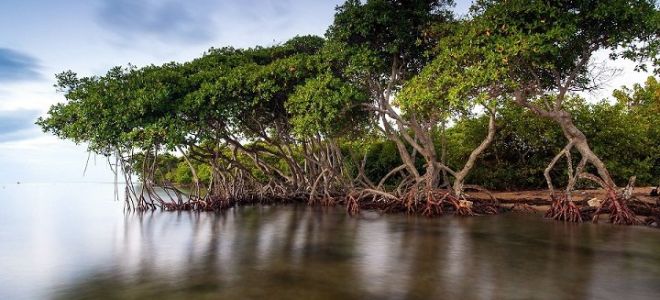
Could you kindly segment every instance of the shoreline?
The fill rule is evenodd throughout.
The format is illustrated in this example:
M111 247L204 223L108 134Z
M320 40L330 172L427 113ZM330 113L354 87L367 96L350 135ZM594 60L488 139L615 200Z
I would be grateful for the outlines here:
M495 196L501 203L509 204L513 204L517 202L527 202L542 201L550 203L550 191L546 189L540 190L507 191L491 191L491 194ZM650 196L650 192L655 187L635 187L633 190L633 198L649 204L656 204L660 201L660 197L654 196ZM587 201L594 198L604 199L606 191L602 189L589 189L587 190L576 190L573 195L576 202ZM481 192L467 193L473 198L481 200L485 200L489 199L488 194Z
M166 204L160 209L171 212L182 211L223 211L230 208L244 206L302 204L317 207L340 206L350 215L358 215L363 211L377 212L383 214L399 214L416 215L430 218L442 216L456 216L460 217L481 216L512 213L519 213L538 214L540 218L545 218L544 213L551 209L550 190L529 190L525 191L511 191L489 192L496 198L496 202L485 192L466 193L467 200L472 201L470 208L474 214L462 215L449 203L439 203L432 208L438 212L430 215L425 214L426 204L418 203L411 209L400 202L388 202L380 200L360 200L359 204L348 201L346 195L333 195L333 201L316 201L310 203L308 197L247 197L243 199L225 200L216 199L199 202L194 201L180 206ZM632 225L656 228L660 228L660 197L650 196L650 192L653 187L639 187L634 189L633 196L627 204L634 213L639 223ZM605 199L606 190L596 189L590 190L576 190L573 195L573 201L583 219L579 223L592 223L592 219L595 215L597 208L588 204L592 198ZM608 209L603 209L598 214L598 223L611 224ZM356 211L352 210L357 204L359 207ZM558 222L575 222L556 220Z

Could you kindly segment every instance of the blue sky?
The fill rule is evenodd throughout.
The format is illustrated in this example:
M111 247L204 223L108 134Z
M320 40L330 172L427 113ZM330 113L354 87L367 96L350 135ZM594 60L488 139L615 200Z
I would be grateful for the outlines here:
M300 34L323 34L332 21L334 9L343 0L69 0L1 0L0 5L0 185L17 181L32 182L110 181L112 177L102 158L93 159L85 177L82 173L88 157L84 145L77 146L42 133L33 123L37 117L44 114L50 105L65 100L53 87L55 73L70 69L82 75L101 74L113 66L131 63L135 65L159 64L171 61L186 61L198 56L210 47L232 46L245 47L278 43ZM625 71L610 83L611 88L643 81L644 75ZM457 1L456 11L463 14L467 11L470 1ZM606 96L610 89L601 94Z

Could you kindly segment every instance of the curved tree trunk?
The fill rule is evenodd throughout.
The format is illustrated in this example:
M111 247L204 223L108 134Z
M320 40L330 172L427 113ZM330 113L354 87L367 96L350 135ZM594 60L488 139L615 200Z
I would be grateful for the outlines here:
M563 100L568 89L563 87L556 99L552 110L545 110L530 102L523 90L514 93L515 103L530 110L533 113L541 117L545 117L554 121L560 125L564 135L570 143L580 152L582 159L586 159L585 164L590 163L596 168L600 182L599 183L603 188L611 190L616 189L616 185L612 179L610 174L605 164L592 150L589 145L586 137L582 131L575 126L572 119L572 115L561 108ZM575 174L575 175L594 179L587 174ZM551 189L551 182L549 187Z
M195 185L195 196L197 197L201 197L200 193L201 189L200 182L196 169L190 160L188 156L181 147L177 147L177 148L182 155L184 159L190 170L193 177L193 181Z
M592 150L584 133L575 126L570 113L560 108L560 101L553 111L546 111L538 108L521 98L516 102L528 108L537 115L552 119L559 124L569 143L553 160L546 170L545 175L550 189L553 189L549 174L550 170L561 156L565 155L568 161L569 173L569 181L565 195L553 196L553 204L545 216L555 219L576 222L582 222L580 211L570 199L570 195L578 178L588 179L598 184L607 191L607 197L598 207L592 219L596 223L603 208L607 210L612 224L638 224L639 222L634 213L626 204L627 196L632 193L633 178L620 197L616 191L617 187L610 174L605 164ZM570 151L573 146L582 155L580 163L573 171ZM595 167L598 176L583 171L584 167L589 163Z
M603 188L610 189L616 189L616 185L613 180L605 164L592 150L589 145L586 137L583 132L576 127L572 120L571 114L562 110L554 113L553 119L558 122L565 136L580 153L583 159L590 163L595 167L600 178L604 184ZM576 174L578 177L580 174Z
M446 160L447 152L447 148L446 127L446 123L443 119L441 126L441 134L440 138L441 148L441 156L440 160L441 164L446 166L447 164ZM450 186L450 183L448 175L446 169L442 168L442 179L443 181L441 186L446 187Z
M429 161L427 165L426 171L425 178L426 189L430 191L434 189L439 185L440 181L440 174L439 170L436 169L436 162L432 161Z
M463 168L454 175L454 182L452 187L455 195L460 197L463 193L464 187L464 183L465 179L474 166L478 157L488 148L494 139L496 131L495 113L496 112L492 111L489 118L488 131L487 135L478 147L473 150Z

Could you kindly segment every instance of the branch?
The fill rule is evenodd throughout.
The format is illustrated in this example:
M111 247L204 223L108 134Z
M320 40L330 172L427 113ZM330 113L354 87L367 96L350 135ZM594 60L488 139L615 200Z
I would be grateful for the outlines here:
M546 179L547 184L549 189L552 194L554 194L554 187L550 176L550 172L554 167L560 158L570 151L574 145L574 141L570 141L553 159L548 166L544 171L544 176Z
M518 90L514 92L514 96L515 102L519 105L529 109L530 110L534 113L540 116L548 118L554 118L555 114L539 107L530 102L529 101L525 96L523 91Z
M489 120L488 131L487 135L477 148L476 148L471 152L467 162L465 164L461 171L453 175L460 185L464 179L469 172L474 166L478 157L487 149L494 139L496 131L496 114L495 108L486 107L490 115Z
M559 93L556 98L553 110L556 111L560 110L564 99L566 94L569 90L575 80L580 73L580 69L586 65L589 61L591 56L591 48L587 46L583 51L581 58L570 73L563 85L559 84ZM560 80L558 77L558 83ZM554 75L557 76L562 76L560 75Z

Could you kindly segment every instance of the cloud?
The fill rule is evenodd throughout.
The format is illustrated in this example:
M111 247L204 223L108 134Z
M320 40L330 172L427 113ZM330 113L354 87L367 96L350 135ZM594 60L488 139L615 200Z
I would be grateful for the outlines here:
M22 80L39 79L41 76L38 71L39 67L36 59L30 56L8 48L0 48L0 82L20 81Z
M209 11L203 6L210 6L213 1L201 6L194 6L188 5L196 1L184 1L162 0L157 1L141 0L104 0L98 11L97 20L102 26L114 32L122 38L132 40L148 37L155 38L165 41L195 42L204 42L211 38L212 29Z
M20 109L22 110L0 111L0 143L22 140L34 137L39 131L34 123L39 115L39 110Z
M242 0L244 1L234 2L231 3L238 12L239 16L246 19L250 22L270 22L274 19L283 19L291 17L293 9L298 6L293 4L290 0Z

